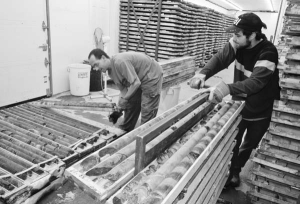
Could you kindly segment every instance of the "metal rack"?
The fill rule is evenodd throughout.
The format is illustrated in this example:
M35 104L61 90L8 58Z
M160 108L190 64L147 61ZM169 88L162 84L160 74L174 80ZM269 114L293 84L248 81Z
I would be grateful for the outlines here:
M300 193L300 184L299 186L300 176L299 172L300 168L299 156L300 154L300 140L299 136L300 132L300 85L299 87L300 79L300 37L300 7L299 3L294 3L290 2L285 12L285 19L281 39L277 47L279 54L279 63L278 68L280 72L281 99L274 102L272 117L270 126L268 131L262 140L260 146L256 151L252 159L253 165L249 182L252 188L248 193L252 199L253 203L292 203L296 204Z
M106 145L107 141L106 138L115 136L115 133L62 115L57 113L51 109L46 109L34 106L30 103L23 104L6 108L0 110L0 201L3 200L8 203L17 203L31 196L31 191L36 190L35 186L39 186L39 183L47 183L54 172L58 171L62 168L64 169L88 154Z
M210 9L186 2L156 0L158 1L149 1L121 0L120 9L120 23L119 46L120 52L127 51L134 51L143 52L159 61L185 56L194 56L198 67L205 64L212 56L218 50L229 40L229 35L225 33L224 28L232 24L234 18L220 13Z

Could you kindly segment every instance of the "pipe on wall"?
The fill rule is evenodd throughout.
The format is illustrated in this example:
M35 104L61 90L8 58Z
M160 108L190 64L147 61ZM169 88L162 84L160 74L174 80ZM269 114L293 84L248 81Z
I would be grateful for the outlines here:
M283 0L281 0L279 12L278 11L278 16L275 30L273 40L272 44L273 43L274 45L276 38L277 32L280 19L280 18L282 15L280 14L282 14Z
M50 21L50 13L49 0L46 0L46 12L47 30L47 35L48 39L47 41L48 45L48 49L49 67L49 78L50 90L51 91L47 92L47 96L49 97L53 95L53 78L52 61L52 55L51 42Z

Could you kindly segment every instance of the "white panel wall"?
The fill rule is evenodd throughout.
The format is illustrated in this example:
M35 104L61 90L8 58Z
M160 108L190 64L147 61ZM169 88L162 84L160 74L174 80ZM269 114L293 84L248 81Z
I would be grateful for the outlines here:
M119 52L118 44L119 42L119 25L120 5L120 1L118 0L106 0L110 2L110 9L109 22L109 35L111 39L107 46L108 48L108 53L109 55L113 55Z
M46 43L47 37L47 32L42 31L42 22L46 20L46 1L36 0L25 1L21 0L12 0L8 1L0 1L0 74L0 107L47 95L47 90L49 87L49 82L48 78L49 74L49 69L44 64L45 58L48 58L48 52L39 47Z
M67 67L69 64L76 63L80 63L87 58L90 51L95 48L94 39L94 30L99 26L103 31L105 36L109 36L110 40L107 46L107 51L109 55L116 53L118 49L117 42L118 44L119 1L117 0L50 0L50 7L51 32L52 48L52 65L53 87L53 94L60 93L69 90L69 85Z
M280 15L279 20L277 30L274 43L276 45L278 44L279 38L281 34L284 23L284 16L287 5L287 0L283 0L282 5L281 12L280 10L279 17Z

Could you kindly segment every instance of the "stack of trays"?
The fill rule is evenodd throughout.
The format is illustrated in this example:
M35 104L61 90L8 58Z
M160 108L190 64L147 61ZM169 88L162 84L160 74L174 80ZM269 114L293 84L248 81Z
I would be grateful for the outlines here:
M132 5L126 0L121 0L120 7L120 21L119 52L130 51L136 51L145 53L151 57L155 57L156 46L158 46L158 61L185 56L194 56L197 66L203 65L210 57L228 41L228 36L224 34L224 27L233 22L234 18L226 16L210 9L186 2L172 1L163 1L162 4L158 44L156 42L156 37L158 33L158 6L155 1L143 0L141 1L133 0Z
M73 165L66 170L66 175L74 180L79 186L100 203L114 204L129 203L215 203L219 196L227 179L232 150L235 144L234 139L237 132L236 128L241 120L239 114L245 103L237 102L220 103L218 108L214 108L213 104L206 102L207 96L199 94L170 109L154 119L149 121L126 135ZM138 138L152 136L154 139L144 143L146 152L139 151ZM142 167L140 172L134 173L137 168L138 158L145 157L145 167Z
M107 141L105 137L112 136L116 134L104 129L88 124L57 113L50 109L43 109L27 103L7 108L0 110L0 204L2 200L8 203L18 203L25 200L32 195L32 191L40 190L34 186L42 187L38 183L47 183L53 172L70 165L90 153L106 145Z
M195 61L194 57L186 56L187 57L182 57L174 59L167 60L160 62L159 63L163 70L163 83L162 85L163 89L170 88L170 87L181 83L194 76L195 74L196 67L195 66Z
M297 200L300 194L300 176L299 172L300 168L300 163L299 159L300 151L300 87L300 36L300 30L293 25L298 25L298 18L300 21L300 9L299 5L290 3L286 11L286 20L283 30L283 35L278 45L279 57L280 83L281 89L281 99L274 102L274 108L271 123L268 131L261 142L259 149L257 149L252 160L254 165L251 175L250 182L253 188L249 193L255 203L298 203Z

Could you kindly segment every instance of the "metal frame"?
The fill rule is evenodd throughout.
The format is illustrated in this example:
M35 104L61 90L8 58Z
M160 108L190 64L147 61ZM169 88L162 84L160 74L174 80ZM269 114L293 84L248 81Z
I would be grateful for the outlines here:
M136 48L136 52L140 46L141 42L143 45L144 51L147 56L147 50L144 41L144 36L147 29L150 21L157 7L158 7L158 13L157 32L156 38L155 55L155 59L157 62L158 58L158 53L160 26L161 18L162 0L156 0L156 2L152 10L149 18L146 24L146 25L142 31L139 25L138 19L136 14L135 12L135 8L133 4L132 0L128 0L127 13L128 11L127 18L127 32L126 47L126 51L128 51L129 35L129 20L130 6L132 7L135 18L140 36L140 39Z
M47 96L49 97L53 95L53 79L52 74L53 76L52 67L52 55L51 50L52 52L51 45L51 40L50 23L50 11L49 0L46 0L46 12L47 18L46 16L47 24L47 33L48 41L47 39L48 46L48 50L49 66L49 79L50 87L50 91L47 92Z

